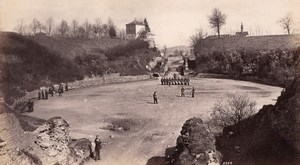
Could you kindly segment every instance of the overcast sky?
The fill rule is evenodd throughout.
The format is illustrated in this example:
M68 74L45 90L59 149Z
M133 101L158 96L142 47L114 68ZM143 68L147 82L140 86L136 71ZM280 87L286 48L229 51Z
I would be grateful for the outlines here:
M92 22L97 18L101 18L103 22L106 22L107 18L111 17L119 29L125 29L125 24L130 22L137 18L147 18L151 29L155 36L156 41L159 47L166 45L167 47L179 45L187 45L189 42L189 37L198 29L202 28L209 34L214 34L214 31L209 27L208 18L213 8L218 8L227 15L226 25L222 28L221 33L232 33L239 30L241 22L243 22L245 31L249 31L252 35L259 34L283 34L284 32L280 27L277 21L288 13L293 13L295 21L299 25L300 10L297 11L300 5L300 0L0 0L0 29L7 31L13 31L18 21L22 19L26 24L30 24L33 18L43 21L51 17L58 23L61 19L65 19L69 21L76 19L82 22L86 19Z

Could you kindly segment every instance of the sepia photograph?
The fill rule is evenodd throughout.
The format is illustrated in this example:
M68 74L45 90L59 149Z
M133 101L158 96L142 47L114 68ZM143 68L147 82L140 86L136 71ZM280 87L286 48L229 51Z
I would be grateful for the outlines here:
M0 0L0 165L300 165L300 0Z

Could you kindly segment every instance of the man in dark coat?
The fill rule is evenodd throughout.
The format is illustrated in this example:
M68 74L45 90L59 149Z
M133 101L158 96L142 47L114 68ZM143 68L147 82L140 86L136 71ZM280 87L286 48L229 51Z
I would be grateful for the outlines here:
M48 99L48 91L49 90L45 89L45 99Z
M68 83L66 83L65 86L65 91L68 91L69 90Z
M45 99L45 94L43 89L41 93L42 95L42 99Z
M158 100L157 93L156 90L153 94L153 96L154 104L158 104Z
M41 91L39 89L38 96L38 100L42 99L41 98Z
M101 148L102 150L102 144L101 146L102 143L99 137L99 135L97 135L95 141L95 160L98 161L96 160L101 160L100 153Z
M28 111L29 112L33 112L34 111L33 106L34 106L34 102L29 99L27 103Z
M185 97L185 92L184 94L185 90L183 86L182 85L181 92L181 97Z
M51 94L52 98L54 93L54 92L52 87L49 87L49 94Z
M193 98L194 98L195 90L195 88L193 86L191 93Z

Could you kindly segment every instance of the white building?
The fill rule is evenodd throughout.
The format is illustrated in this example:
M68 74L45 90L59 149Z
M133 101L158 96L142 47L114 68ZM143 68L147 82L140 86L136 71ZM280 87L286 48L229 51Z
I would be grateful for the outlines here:
M146 31L145 24L143 21L139 21L135 20L127 24L126 25L126 39L137 39L141 33L145 32ZM149 43L149 47L152 48L153 48L157 45L155 45L154 37L153 39L154 34L147 32L144 36L143 40Z

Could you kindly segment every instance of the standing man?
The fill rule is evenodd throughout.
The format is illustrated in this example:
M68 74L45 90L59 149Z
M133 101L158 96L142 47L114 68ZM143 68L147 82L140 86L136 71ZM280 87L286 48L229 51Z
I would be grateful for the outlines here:
M41 98L41 90L39 90L38 95L38 100L42 99Z
M185 97L185 92L184 94L185 90L183 86L182 85L181 92L181 97Z
M59 96L62 96L62 88L60 86L58 89Z
M45 94L43 89L42 92L42 99L45 99Z
M192 98L194 98L195 90L195 88L193 87L191 92L192 96Z
M154 104L158 104L158 100L157 93L156 90L153 94L153 96Z
M28 111L29 112L33 112L34 111L33 106L34 106L34 102L33 102L29 99L27 103Z
M95 155L96 153L95 158L96 162L97 160L101 160L100 153L101 148L102 150L102 144L101 146L102 143L99 137L99 135L96 135L95 144Z
M47 101L48 97L48 91L49 90L45 89L45 98Z
M68 83L65 83L65 91L68 91L69 90Z
M49 87L49 95L50 93L53 98L53 91L52 87Z

